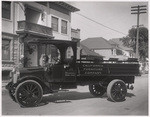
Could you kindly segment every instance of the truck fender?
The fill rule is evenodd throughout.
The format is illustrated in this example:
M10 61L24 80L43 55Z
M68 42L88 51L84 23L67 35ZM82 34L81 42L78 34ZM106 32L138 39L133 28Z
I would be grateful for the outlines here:
M19 78L17 84L19 84L24 81L29 80L33 80L39 83L43 89L44 92L44 88L45 89L49 90L50 89L49 85L46 85L40 78L35 76L29 75L30 76L26 76Z

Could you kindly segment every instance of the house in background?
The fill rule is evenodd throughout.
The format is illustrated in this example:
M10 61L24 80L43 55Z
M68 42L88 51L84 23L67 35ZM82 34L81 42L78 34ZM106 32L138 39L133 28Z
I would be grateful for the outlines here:
M114 50L109 42L105 39L101 37L95 37L91 38L88 38L82 41L81 44L82 44L87 47L91 50L99 54L100 55L104 56L107 60L107 58L111 58L111 56L115 54L114 51Z
M89 38L82 41L81 43L86 46L91 50L99 54L100 55L104 56L105 59L114 58L120 58L118 59L122 60L133 57L130 53L129 55L129 52L123 49L119 46L120 45L116 43L111 40L112 41L107 41L107 40L101 37L92 37L94 38Z
M120 41L120 38L113 38L115 39L110 39L109 42L111 45L115 46L120 49L123 53L122 52L123 55L131 58L135 57L135 53L134 53L132 48L129 48L124 46L122 41Z
M21 57L24 53L26 48L23 47L25 47L25 43L23 43L27 40L32 40L40 38L54 39L69 40L76 37L78 34L72 36L71 19L71 13L74 12L79 11L79 9L65 2L35 2L29 1L31 2L19 1L2 1L2 54L2 79L5 80L9 79L9 73L13 68L15 66L19 64ZM38 64L38 60L39 56L36 50L35 53L31 55L30 54L31 63L34 65ZM80 32L75 29L74 30L75 34ZM33 44L34 49L40 49L34 45ZM42 48L41 51L43 51Z

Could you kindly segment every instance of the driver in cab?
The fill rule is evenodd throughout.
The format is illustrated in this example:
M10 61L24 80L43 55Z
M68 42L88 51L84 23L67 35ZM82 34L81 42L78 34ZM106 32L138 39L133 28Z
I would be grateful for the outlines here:
M49 70L53 65L58 63L59 61L57 60L60 60L55 58L57 57L53 58L52 58L50 54L49 56L45 54L42 54L40 60L40 66L44 67L45 71Z

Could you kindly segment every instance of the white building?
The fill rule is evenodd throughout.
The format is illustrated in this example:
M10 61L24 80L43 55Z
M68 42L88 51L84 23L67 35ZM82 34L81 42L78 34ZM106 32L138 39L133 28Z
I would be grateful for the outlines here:
M20 46L23 45L23 44L20 45L21 41L23 41L26 37L27 35L29 39L36 38L35 36L43 37L51 39L58 39L71 40L74 36L72 38L71 33L71 12L75 12L80 10L73 6L64 2L31 2L33 1L28 2L16 1L3 1L2 4L2 56L2 71L3 79L7 79L9 73L15 65L19 63L20 59L21 50ZM78 34L78 30L74 30L75 36L77 32Z

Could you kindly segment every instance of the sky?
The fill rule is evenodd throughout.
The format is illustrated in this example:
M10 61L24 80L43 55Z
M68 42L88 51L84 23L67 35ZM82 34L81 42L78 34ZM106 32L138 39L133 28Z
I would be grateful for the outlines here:
M80 35L81 40L92 37L102 37L108 40L114 38L119 38L123 37L127 35L130 28L131 30L132 26L137 25L137 15L132 15L131 12L131 6L143 5L147 5L148 7L148 3L147 1L137 2L138 1L130 2L129 1L123 2L118 2L120 1L115 2L107 1L108 2L96 1L81 1L83 2L78 1L75 1L71 2L67 2L70 4L80 9L80 11L72 13L72 15L71 24L72 28L77 29L77 28L81 30ZM140 14L140 24L141 24L148 28L148 13L144 13L146 14ZM100 25L78 14L81 14L101 24L103 25ZM117 32L112 30L105 27L103 26L106 26L115 30L116 30L122 33L119 33Z

